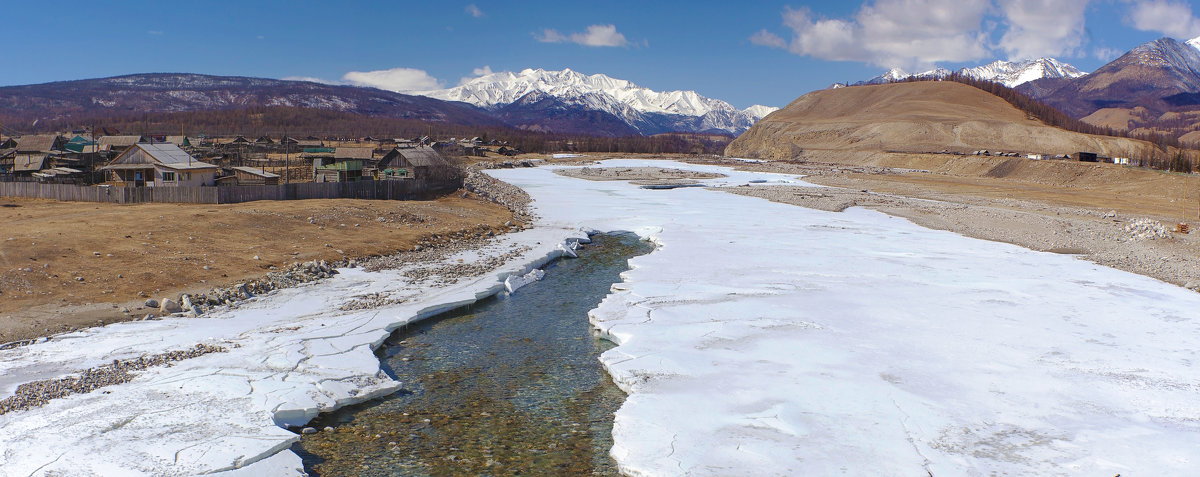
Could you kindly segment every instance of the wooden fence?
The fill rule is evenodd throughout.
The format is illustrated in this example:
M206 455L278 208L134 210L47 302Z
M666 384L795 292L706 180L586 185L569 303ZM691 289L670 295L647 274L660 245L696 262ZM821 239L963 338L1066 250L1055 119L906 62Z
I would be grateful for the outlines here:
M16 197L50 199L64 201L101 202L126 204L133 203L181 203L222 204L266 200L291 200L348 198L374 200L412 200L429 198L436 194L452 191L461 185L456 182L434 182L419 180L389 180L385 181L369 181L322 183L303 183L256 186L188 187L146 187L136 188L47 184L31 182L0 182L0 197Z

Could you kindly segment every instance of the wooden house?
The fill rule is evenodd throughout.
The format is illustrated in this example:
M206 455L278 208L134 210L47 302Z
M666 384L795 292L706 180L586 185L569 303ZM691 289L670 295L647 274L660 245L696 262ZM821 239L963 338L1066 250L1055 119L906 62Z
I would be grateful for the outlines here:
M234 174L236 185L278 185L280 181L280 175L264 171L261 169L249 167L232 167Z
M195 159L176 145L168 143L157 144L137 143L116 157L109 165L101 169L110 172L110 180L124 187L211 186L219 169L216 165L205 163Z
M268 136L263 135L265 136L261 136L254 141L254 144L262 146L272 145L276 142Z
M15 139L11 137L7 138L0 139L0 149L16 149L17 143Z
M373 159L373 148L359 147L337 147L331 157L313 157L314 171L313 177L315 182L342 182L363 180L363 169L369 166Z
M29 176L45 168L51 167L49 156L62 150L66 143L66 139L57 135L33 135L16 138L17 145L14 152L13 165L11 173L21 176Z
M396 148L384 155L373 168L369 168L368 172L377 180L393 180L416 179L443 180L453 179L458 173L457 169L453 166L435 150L427 145L413 148Z

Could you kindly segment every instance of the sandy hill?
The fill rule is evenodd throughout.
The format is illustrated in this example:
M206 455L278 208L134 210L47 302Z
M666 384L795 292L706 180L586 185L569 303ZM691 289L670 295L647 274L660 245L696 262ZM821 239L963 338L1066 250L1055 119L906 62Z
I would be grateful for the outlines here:
M840 88L816 91L800 97L784 108L766 117L731 143L726 150L727 156L772 159L789 159L799 157L818 157L832 153L892 151L920 153L945 151L967 152L981 149L1027 153L1064 154L1087 151L1113 156L1137 156L1151 146L1146 143L1128 139L1080 134L1049 126L1029 116L998 97L970 86L948 81L930 81Z

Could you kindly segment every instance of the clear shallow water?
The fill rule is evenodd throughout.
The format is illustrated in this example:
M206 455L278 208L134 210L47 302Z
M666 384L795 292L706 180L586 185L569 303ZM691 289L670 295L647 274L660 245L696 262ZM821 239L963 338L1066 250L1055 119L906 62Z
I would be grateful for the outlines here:
M653 247L631 234L593 235L593 242L579 250L579 259L563 259L547 265L545 279L520 289L513 296L491 298L475 305L397 331L380 350L384 369L404 385L393 395L323 415L309 425L318 429L335 428L306 436L292 448L303 458L309 475L618 475L610 455L613 414L626 398L602 368L597 357L612 344L593 337L586 313L606 296L631 257L650 252Z

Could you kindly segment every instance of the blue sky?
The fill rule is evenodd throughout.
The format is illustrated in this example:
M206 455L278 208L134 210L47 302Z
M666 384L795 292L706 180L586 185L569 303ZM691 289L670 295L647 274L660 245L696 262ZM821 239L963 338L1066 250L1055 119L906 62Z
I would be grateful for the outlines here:
M801 95L832 83L867 79L894 65L915 72L935 65L953 68L978 65L993 60L1053 56L1089 72L1143 42L1166 36L1185 40L1200 35L1197 4L1175 0L908 0L753 2L680 1L615 1L597 2L472 0L463 2L345 1L71 1L47 3L17 0L1 11L0 45L6 67L0 68L0 85L16 85L151 72L183 72L280 78L306 78L403 90L453 86L481 72L568 68L588 74L602 73L657 90L691 90L744 107L754 104L782 106Z

